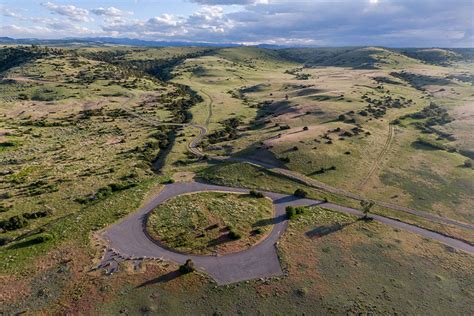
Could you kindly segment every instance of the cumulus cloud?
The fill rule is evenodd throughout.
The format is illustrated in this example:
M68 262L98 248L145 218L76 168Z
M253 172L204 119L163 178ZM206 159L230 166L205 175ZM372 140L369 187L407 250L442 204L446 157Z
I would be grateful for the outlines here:
M3 5L0 5L0 12L3 16L7 17L18 18L22 18L22 16L20 13L16 12L10 8L7 7Z
M257 3L263 1L261 0L192 0L192 2L205 5L245 5Z
M146 16L146 8L139 15L147 18L132 19L130 13L115 7L100 7L88 10L71 5L56 4L48 1L42 5L56 15L63 17L66 21L40 21L40 15L34 23L36 27L52 27L52 23L62 23L55 26L69 32L70 36L82 34L80 24L91 21L90 15L102 16L94 24L94 30L107 35L155 40L167 40L246 43L251 44L266 43L292 45L314 45L337 46L352 45L411 46L474 46L472 14L474 5L471 0L452 0L448 1L426 0L339 0L335 1L321 0L180 0L199 4L197 11L183 15L169 14L152 15L154 6L150 6L150 15ZM13 20L12 11L1 10L3 15L9 15ZM67 28L66 22L73 23L71 27ZM28 21L33 21L31 16ZM234 5L231 9L228 5Z
M131 14L130 12L126 12L114 7L102 8L104 7L100 7L95 9L90 10L93 14L101 16L114 17L120 17L122 16Z
M53 13L64 16L68 17L70 20L80 22L88 22L93 21L89 17L89 11L85 9L77 7L73 5L63 5L57 4L50 2L42 3L42 5L48 9Z
M175 36L177 40L203 41L210 42L267 43L291 45L326 45L330 46L349 45L414 46L447 46L456 45L473 46L468 41L471 37L467 30L472 30L472 13L473 5L467 0L453 0L449 3L431 0L420 0L415 2L407 0L392 1L388 0L359 0L332 2L321 0L306 1L302 0L192 0L202 5L197 11L185 17L177 17L164 15L140 22L126 23L105 26L104 30L124 32L149 39L161 39ZM214 4L227 5L234 4L245 5L239 10L226 13L221 6Z
M228 30L232 27L232 22L225 17L224 11L221 7L215 6L203 6L197 11L185 17L175 15L165 14L151 18L145 21L137 20L120 22L120 23L113 22L103 26L103 30L115 34L123 34L127 36L140 37L150 39L172 39L188 41L208 41L213 37L212 34L219 34L220 37Z

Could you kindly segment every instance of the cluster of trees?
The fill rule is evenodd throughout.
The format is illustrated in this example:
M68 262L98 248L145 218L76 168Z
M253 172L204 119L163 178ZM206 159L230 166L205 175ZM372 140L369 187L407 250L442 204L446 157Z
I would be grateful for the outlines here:
M60 49L52 48L41 46L31 45L33 46L27 46L5 47L0 49L0 73L5 71L13 67L18 66L31 60L45 56L49 54L58 55L63 55L64 51Z
M213 133L208 135L208 141L212 144L235 139L237 138L237 129L240 124L241 124L241 120L238 118L230 118L220 122L224 127L223 129L216 131Z
M137 51L118 50L114 51L103 51L87 52L83 54L85 57L92 59L110 63L119 66L124 69L128 69L132 71L136 71L137 73L146 74L164 81L169 81L172 77L172 70L186 59L199 57L210 53L213 49L204 49L202 50L166 57L147 59L133 59L132 53Z
M12 216L8 219L0 221L0 230L3 231L10 231L20 229L26 227L28 224L28 220L31 220L48 216L52 214L53 213L49 210L40 210L42 211L38 211L31 213L25 213L13 216Z
M371 98L366 94L362 96L362 99L369 103L364 109L358 112L359 115L364 116L368 116L370 115L376 118L382 118L386 113L387 109L392 108L405 108L411 106L413 102L410 98L410 101L402 96L398 98L394 98L389 94L384 95L379 99Z
M433 127L440 125L444 125L454 121L454 117L450 116L446 109L432 102L429 106L423 108L421 111L400 117L400 119L410 118L416 120L413 124L416 128L427 134L435 134L442 138L445 138L451 141L455 140L454 136L451 134L443 132Z
M438 77L434 77L420 74L416 74L405 71L399 72L391 72L390 75L399 79L403 80L407 82L416 89L421 91L425 91L425 86L430 85L436 85L445 86L451 83L449 79Z
M110 196L115 192L122 191L136 186L136 183L132 181L128 181L121 183L112 183L106 186L100 188L93 194L83 197L76 198L75 201L81 204L89 204L97 202L106 198Z

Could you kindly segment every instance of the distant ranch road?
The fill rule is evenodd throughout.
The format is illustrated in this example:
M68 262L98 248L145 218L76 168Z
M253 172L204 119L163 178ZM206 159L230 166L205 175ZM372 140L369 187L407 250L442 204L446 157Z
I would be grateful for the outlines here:
M107 241L112 252L124 259L135 260L140 260L144 258L151 258L164 260L182 264L188 259L192 259L198 270L206 273L210 276L219 284L227 284L251 279L282 275L282 271L276 249L276 244L286 229L288 224L285 214L285 208L290 205L301 206L321 205L325 208L340 212L357 216L362 216L361 212L355 209L310 199L300 198L291 195L268 192L263 193L273 201L275 210L274 225L269 235L260 243L244 251L220 256L198 255L183 254L166 249L148 237L145 230L145 222L148 213L165 201L181 194L204 191L249 192L245 189L212 185L194 182L169 184L147 204L131 215L101 232L101 237ZM393 227L409 231L439 242L453 248L474 254L474 247L464 242L415 226L380 216L372 215L375 220ZM117 266L114 256L107 253L99 267Z

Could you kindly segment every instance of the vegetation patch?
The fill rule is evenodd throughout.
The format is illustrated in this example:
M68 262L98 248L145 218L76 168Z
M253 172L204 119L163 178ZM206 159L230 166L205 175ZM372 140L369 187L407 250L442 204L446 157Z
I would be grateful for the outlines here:
M208 192L183 195L174 198L162 204L151 213L148 219L147 226L148 234L168 247L180 252L201 254L224 253L239 251L248 248L257 242L271 230L273 214L272 202L268 199L260 198L245 194Z

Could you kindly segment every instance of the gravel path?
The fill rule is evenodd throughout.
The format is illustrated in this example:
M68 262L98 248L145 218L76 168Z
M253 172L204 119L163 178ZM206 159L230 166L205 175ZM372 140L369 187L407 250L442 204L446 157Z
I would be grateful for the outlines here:
M182 264L188 259L192 259L199 270L208 274L219 284L226 284L253 279L281 275L282 271L278 257L275 245L286 229L288 224L285 215L285 208L289 205L309 205L322 204L321 201L300 198L290 195L267 192L263 193L273 201L275 210L274 227L266 239L253 247L240 252L219 256L191 255L177 253L162 247L148 237L144 228L144 222L148 213L165 201L180 194L204 191L249 192L244 189L219 186L200 183L192 182L188 183L176 183L168 185L146 205L133 214L116 224L108 228L101 233L102 237L108 242L110 247L99 267L110 267L109 272L113 274L117 269L117 263L114 258L118 257L122 260L132 260L148 258L153 258ZM413 232L442 243L450 247L474 254L474 247L461 241L427 230L398 221L374 215L374 219L388 225ZM361 211L329 203L324 203L324 207L333 210L362 217Z

